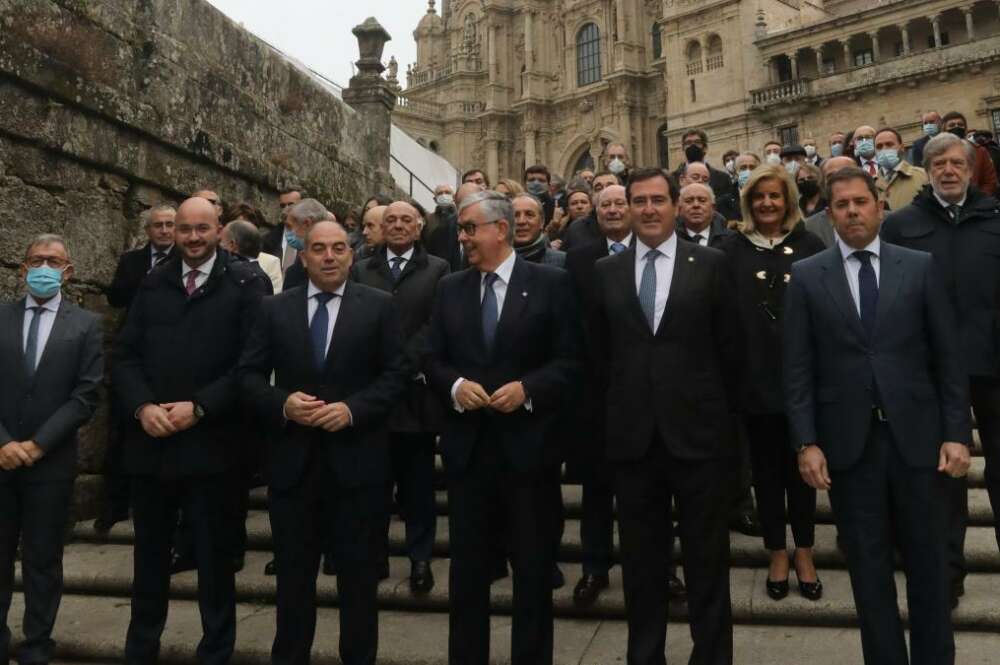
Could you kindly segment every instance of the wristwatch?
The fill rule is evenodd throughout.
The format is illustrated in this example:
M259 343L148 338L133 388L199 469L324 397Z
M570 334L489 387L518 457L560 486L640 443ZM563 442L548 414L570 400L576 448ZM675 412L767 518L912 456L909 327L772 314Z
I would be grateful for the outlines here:
M205 412L202 406L195 402L193 408L193 412L196 418L200 420L205 416Z

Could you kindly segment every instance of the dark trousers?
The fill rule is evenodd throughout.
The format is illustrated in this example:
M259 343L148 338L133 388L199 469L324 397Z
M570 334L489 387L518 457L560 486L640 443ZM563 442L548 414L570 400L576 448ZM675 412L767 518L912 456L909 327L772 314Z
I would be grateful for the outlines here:
M253 471L251 467L242 465L235 465L220 477L224 486L224 497L222 522L226 536L226 545L231 559L243 558L246 552L247 538L246 522L249 508L249 493ZM194 557L194 533L190 518L182 508L178 517L178 526L173 545L176 554L181 557Z
M810 548L814 546L816 498L816 490L810 487L803 481L798 469L797 457L791 446L787 420L783 414L750 415L745 418L746 429L749 438L754 485L765 548L772 551L786 549L786 497L787 501L787 521L791 527L796 548Z
M682 550L685 582L687 587L690 630L694 644L689 665L731 665L733 657L733 640L729 582L728 490L726 473L720 473L720 460L691 461L673 457L656 434L647 454L642 460L618 463L616 477L624 590L629 631L627 665L664 665L668 607L665 557L671 558L674 534L670 496L675 497Z
M277 582L277 610L276 633L271 654L272 665L305 665L309 663L316 626L316 581L326 533L332 533L332 552L336 566L340 614L340 656L344 665L373 665L376 661L378 642L378 620L376 562L372 552L382 521L371 507L382 500L384 489L382 482L354 487L344 487L322 461L314 459L307 464L301 483L289 489L269 489L269 509L273 535Z
M989 377L973 377L970 384L971 404L976 418L985 461L985 481L991 505L994 515L1000 516L1000 379ZM994 521L995 534L998 546L1000 549L1000 517ZM965 508L964 516L968 517L967 496L964 502ZM962 526L964 546L964 522ZM963 486L966 480L962 478Z
M449 664L454 665L485 665L489 662L490 622L490 587L494 561L490 556L494 517L491 506L496 500L503 509L509 536L506 545L513 571L513 583L511 665L551 665L553 656L552 577L553 526L552 522L553 474L550 470L527 473L512 470L495 442L487 438L478 442L466 469L448 474L451 549L449 627Z
M606 575L613 564L614 495L613 478L606 470L596 470L582 482L582 511L580 523L582 554L582 567L584 575Z
M221 475L175 479L163 479L152 476L134 476L131 491L135 538L131 620L126 638L125 659L127 663L154 663L158 660L161 636L166 622L169 602L171 549L174 542L178 511L183 512L190 524L194 556L198 572L198 598L203 634L197 649L198 661L203 664L227 664L231 659L235 642L235 602L234 575L223 519L226 496L224 480Z
M497 495L490 503L492 529L490 535L489 556L495 571L506 570L507 562L510 557L509 546L510 534L508 510L504 497ZM560 558L561 544L565 529L565 507L562 494L561 477L561 465L550 469L551 481L547 486L548 504L552 521L552 562L557 563Z
M130 477L124 472L124 434L126 427L130 426L127 420L123 423L122 418L116 407L111 407L108 417L108 436L103 468L104 486L103 504L102 509L104 515L127 519L129 504Z
M55 644L51 637L63 591L63 537L69 515L73 488L73 480L29 484L19 471L6 474L5 482L0 483L0 663L8 663L11 653L11 634L6 622L12 598L15 560L19 539L23 541L21 562L25 608L23 623L24 640L19 647L18 660L22 663L49 663Z
M434 484L434 435L426 433L391 433L389 447L391 466L391 473L386 492L386 507L392 506L393 486L397 488L396 496L401 516L405 523L406 552L412 562L431 561L436 532L436 518ZM385 511L385 532L384 559L388 553L389 509Z
M749 440L744 428L740 428L738 439L738 445L739 455L732 458L731 474L729 484L732 489L729 518L731 522L747 515L753 516L754 512L754 498L751 492L752 484L752 467Z
M943 477L934 467L910 468L900 455L889 428L885 423L874 421L861 460L848 470L831 472L830 498L845 551L860 627L865 665L951 665L955 658L944 540L945 496ZM893 559L893 543L899 546L906 575L910 630L910 658L908 662L903 629L898 610Z

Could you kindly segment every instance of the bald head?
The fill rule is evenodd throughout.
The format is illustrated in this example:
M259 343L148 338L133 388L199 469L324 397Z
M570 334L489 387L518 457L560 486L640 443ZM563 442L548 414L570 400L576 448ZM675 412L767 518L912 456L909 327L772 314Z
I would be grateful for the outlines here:
M597 203L599 207L601 203L605 198L612 197L618 198L626 196L626 189L624 186L615 184L606 186L601 191L597 193Z
M708 183L710 179L710 172L706 164L702 162L691 162L686 164L683 172L680 178L681 187L694 183Z
M183 202L177 211L175 222L179 224L183 220L191 220L208 218L214 220L216 219L216 209L214 205L206 199L198 196L187 199Z
M411 249L418 239L424 223L422 217L416 207L407 201L396 201L387 206L381 221L383 238L387 247L397 255L402 255Z
M371 208L364 214L362 222L362 234L365 240L365 246L371 249L383 244L383 235L382 222L388 206L376 206Z
M843 156L829 158L822 163L821 169L824 177L828 177L835 172L844 168L856 166L855 162L852 158Z
M485 190L485 187L474 182L467 182L461 185L455 195L455 201L456 205L460 205L463 199L468 195Z
M175 242L185 263L192 268L196 268L215 255L220 237L220 228L218 215L215 207L208 200L198 197L193 197L183 202L177 212L175 223Z
M699 233L708 227L711 223L715 213L715 198L713 190L707 185L700 183L691 183L681 189L679 200L679 213L685 227L692 233Z

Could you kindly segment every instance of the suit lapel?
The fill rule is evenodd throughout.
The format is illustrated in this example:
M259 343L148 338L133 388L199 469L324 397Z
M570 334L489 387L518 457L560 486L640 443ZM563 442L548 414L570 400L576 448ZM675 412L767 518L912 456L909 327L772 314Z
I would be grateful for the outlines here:
M634 243L628 250L619 254L625 258L617 262L619 289L626 301L626 306L636 319L637 324L648 333L652 334L641 307L635 282L635 275L636 247Z
M23 380L27 380L26 362L24 352L25 343L24 330L25 308L26 298L22 298L15 302L13 315L14 323L14 329L10 331L16 343L16 352L19 359L18 366L18 371Z
M679 238L676 243L675 257L671 281L663 314L656 332L658 336L665 328L671 318L673 306L679 296L675 295L687 293L686 286L694 262L692 255L694 251L694 244L682 242Z
M341 344L349 329L355 316L355 309L358 305L358 296L352 283L348 281L345 285L344 293L341 300L324 363L324 374L329 372L337 361L338 357L337 348L349 348L348 346Z
M291 302L291 320L300 322L292 327L293 330L298 330L300 339L298 346L303 352L304 360L305 364L315 372L315 356L310 331L310 323L308 311L308 286L301 287L302 293Z
M881 242L880 249L879 272L878 278L879 294L876 311L876 318L873 336L877 336L882 322L889 321L890 313L905 279L901 259L889 245Z
M482 275L476 268L467 268L466 273L463 298L466 308L458 311L468 311L473 315L465 317L468 325L467 338L473 340L477 347L478 356L486 358L486 347L481 318L482 305L480 291Z
M523 259L516 258L512 272L510 282L507 286L503 307L498 321L493 352L510 336L509 331L520 318L529 298L530 270Z
M861 340L867 340L867 335L864 329L848 284L842 257L839 248L836 244L828 250L828 257L824 265L823 283L833 301Z
M64 299L60 304L55 316L52 327L43 349L36 368L34 376L37 377L47 363L45 362L51 355L51 349L56 341L62 337L68 324L69 310L70 309ZM22 332L23 330L23 319L22 321Z

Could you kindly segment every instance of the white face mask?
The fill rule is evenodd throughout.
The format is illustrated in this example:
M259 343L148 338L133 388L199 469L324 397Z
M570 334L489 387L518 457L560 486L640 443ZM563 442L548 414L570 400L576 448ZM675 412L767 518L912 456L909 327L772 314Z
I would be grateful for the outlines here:
M779 153L769 153L766 157L766 163L773 165L781 165L781 158Z
M732 174L736 173L735 172L735 162L734 160L730 160L726 162L725 163L725 167L728 172Z
M811 145L805 145L804 148L807 157L811 158L815 156L816 150L815 146Z
M615 157L609 162L608 168L613 174L618 175L624 171L626 167L624 161L617 157Z

